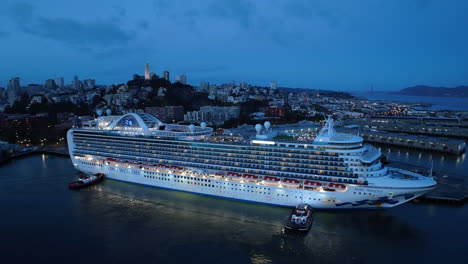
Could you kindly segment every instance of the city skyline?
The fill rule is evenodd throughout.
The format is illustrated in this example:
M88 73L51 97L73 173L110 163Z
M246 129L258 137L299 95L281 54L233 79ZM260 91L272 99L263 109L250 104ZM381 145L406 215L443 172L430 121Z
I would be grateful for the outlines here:
M32 83L42 84L48 79L64 77L67 84L74 74L97 80L103 84L128 82L134 72L143 76L142 65L149 62L152 71L160 75L166 70L174 75L188 75L188 84L197 85L202 81L213 83L225 83L234 80L268 87L272 80L278 81L279 86L349 91L354 90L369 90L372 84L375 91L400 89L419 84L450 87L468 84L468 70L466 65L468 37L461 31L468 25L463 12L468 4L461 1L401 1L383 2L365 1L358 5L344 2L330 3L323 1L254 2L250 1L205 1L195 4L178 1L143 1L137 6L120 1L93 3L89 1L71 4L53 0L33 1L6 1L0 13L0 40L4 48L0 50L4 62L0 67L0 86L4 87L11 78L20 77L23 84Z

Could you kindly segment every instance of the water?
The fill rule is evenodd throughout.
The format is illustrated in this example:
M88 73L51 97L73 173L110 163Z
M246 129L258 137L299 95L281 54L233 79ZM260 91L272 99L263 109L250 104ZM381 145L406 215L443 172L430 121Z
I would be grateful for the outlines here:
M282 234L283 225L289 213L289 209L226 200L106 180L98 185L78 191L69 191L66 185L78 175L68 158L39 155L16 160L0 168L0 235L2 263L20 262L75 263L95 262L114 263L314 263L446 263L451 262L468 263L465 240L468 235L466 224L468 217L468 207L453 207L445 205L419 204L407 204L388 210L362 211L319 211L310 232L303 236ZM432 154L436 167L446 167L461 172L467 169L466 161L450 156ZM424 163L430 154L408 153L382 149L390 157Z
M452 97L444 97L422 96L417 96L403 95L391 94L388 92L376 92L372 93L368 92L352 92L351 95L358 97L363 97L369 100L374 101L391 101L409 103L419 103L432 104L432 106L426 109L435 110L441 110L464 111L468 111L468 98Z

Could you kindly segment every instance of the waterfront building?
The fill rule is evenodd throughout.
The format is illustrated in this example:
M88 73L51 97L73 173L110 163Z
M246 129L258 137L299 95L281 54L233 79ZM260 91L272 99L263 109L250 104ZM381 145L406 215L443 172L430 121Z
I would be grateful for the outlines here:
M285 111L286 111L284 107L274 107L270 106L265 108L265 114L266 116L283 117L285 115Z
M170 123L177 122L183 120L184 120L184 110L183 106L167 106L165 107L146 107L145 109L145 113L147 113L156 117L159 119L164 122L172 122Z
M184 121L189 122L199 123L204 122L210 125L217 125L222 124L226 121L232 118L238 118L240 114L240 106L221 107L223 106L202 106L199 111L193 111L187 112L184 116Z

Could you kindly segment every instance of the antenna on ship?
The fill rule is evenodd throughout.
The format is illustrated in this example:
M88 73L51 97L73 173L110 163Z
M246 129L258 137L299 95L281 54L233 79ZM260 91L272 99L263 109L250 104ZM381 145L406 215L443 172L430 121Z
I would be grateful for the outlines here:
M268 133L271 126L271 123L269 121L265 121L267 122L264 122L264 126L266 130L267 134Z
M256 124L255 127L255 129L257 133L257 135L260 135L262 129L262 125L260 124Z
M433 175L433 160L431 160L431 164L429 176L430 178L434 178Z

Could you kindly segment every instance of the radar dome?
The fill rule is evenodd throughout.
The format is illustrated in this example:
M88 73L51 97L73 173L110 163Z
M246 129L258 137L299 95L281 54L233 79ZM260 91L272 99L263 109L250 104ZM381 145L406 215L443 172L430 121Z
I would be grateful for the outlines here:
M255 130L256 130L258 134L260 134L262 127L262 125L260 124L256 124L255 126Z
M100 109L96 111L97 115L100 116L103 114L103 111Z
M265 124L264 125L267 130L271 127L271 123L268 121L267 121L263 123Z
M194 131L195 127L192 123L190 126L189 124L189 129L192 133Z
M203 122L199 125L203 128L206 128L207 124L204 122Z
M107 115L111 115L112 111L111 109L107 109L106 112Z

